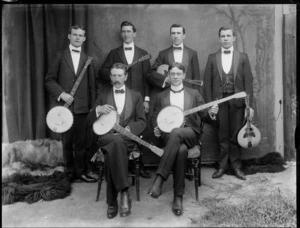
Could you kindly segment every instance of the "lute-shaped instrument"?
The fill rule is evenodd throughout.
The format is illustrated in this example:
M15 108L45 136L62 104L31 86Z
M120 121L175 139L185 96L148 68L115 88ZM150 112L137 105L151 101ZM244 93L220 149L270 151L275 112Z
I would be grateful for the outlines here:
M232 99L243 98L244 98L248 95L244 92L240 92L224 98L223 98L219 100L213 101L197 107L184 111L182 111L180 107L174 106L168 106L162 109L159 113L157 117L157 124L160 130L167 133L171 132L174 128L177 128L181 127L184 122L184 117L186 116L205 109L213 106L217 104L225 102Z
M246 112L247 110L246 120L244 125L240 130L237 136L237 140L241 147L248 149L254 148L254 147L258 145L261 139L261 134L257 127L255 127L250 119L250 112L249 99L248 95L245 99L246 105Z
M117 111L113 110L107 114L101 114L97 120L93 123L93 131L98 135L103 135L110 131L112 129L113 129L122 134L126 136L140 144L148 148L153 152L159 156L161 157L163 153L163 150L143 140L129 131L124 128L117 123Z

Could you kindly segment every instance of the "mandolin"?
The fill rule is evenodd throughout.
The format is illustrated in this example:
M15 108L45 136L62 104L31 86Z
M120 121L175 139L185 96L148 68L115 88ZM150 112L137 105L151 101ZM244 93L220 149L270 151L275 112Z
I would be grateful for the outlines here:
M261 139L261 134L257 127L255 127L250 119L250 110L249 101L249 97L248 95L245 99L246 105L246 109L247 113L245 122L244 126L240 129L238 134L237 136L237 140L241 147L248 149L251 149L258 145Z

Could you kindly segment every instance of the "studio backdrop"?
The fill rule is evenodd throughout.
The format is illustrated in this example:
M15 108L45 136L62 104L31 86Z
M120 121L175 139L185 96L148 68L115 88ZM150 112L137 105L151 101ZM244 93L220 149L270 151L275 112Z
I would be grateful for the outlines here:
M234 46L239 50L248 54L254 79L254 96L253 109L255 110L254 123L261 131L262 139L259 146L251 150L245 150L244 157L257 157L273 151L279 151L288 158L294 157L294 142L293 137L296 120L296 74L295 55L296 13L292 12L293 6L289 5L193 5L189 4L171 5L134 4L130 5L106 5L100 4L92 5L88 4L72 5L21 5L5 4L2 9L2 141L7 142L30 139L53 138L59 139L59 135L53 133L46 127L46 115L49 109L49 97L44 86L44 79L48 69L52 62L56 52L66 48L69 42L67 38L69 26L76 24L84 25L87 30L84 47L90 55L94 56L97 72L101 67L102 63L110 50L121 45L120 30L120 23L125 20L131 21L137 28L136 44L149 52L152 56L151 63L155 60L159 51L169 47L171 43L169 30L171 25L175 23L182 24L186 30L185 44L197 51L202 80L207 59L209 54L217 51L219 47L218 30L221 26L232 26L236 31L237 38ZM203 139L203 161L212 161L217 159L218 148L215 142L216 132L211 126L205 125ZM201 93L203 88L198 88Z

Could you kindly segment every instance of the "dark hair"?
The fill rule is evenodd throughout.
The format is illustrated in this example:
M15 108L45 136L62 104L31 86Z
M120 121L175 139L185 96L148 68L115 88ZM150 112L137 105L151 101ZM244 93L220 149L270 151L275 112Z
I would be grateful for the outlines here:
M168 71L169 69L169 71L175 67L183 71L183 73L187 73L186 72L185 66L181 63L177 62L172 63L174 64L169 65Z
M120 27L122 31L122 27L125 26L132 26L133 32L136 32L136 28L135 27L131 22L127 21L123 21L121 24L121 26Z
M234 36L235 36L235 32L232 27L228 27L224 26L219 29L219 34L218 32L220 38L220 35L221 31L230 30L232 31L233 35Z
M171 34L171 29L174 28L178 28L179 27L180 28L181 27L183 31L183 34L185 34L185 27L184 29L183 25L179 24L173 24L172 26L171 24L170 31Z
M69 29L69 34L71 34L73 28L75 30L80 29L86 32L86 31L85 27L78 25L72 25L74 26L70 26Z
M126 65L122 63L114 63L110 69L110 73L112 69L122 69L123 70L125 75L129 74L128 73L128 69Z

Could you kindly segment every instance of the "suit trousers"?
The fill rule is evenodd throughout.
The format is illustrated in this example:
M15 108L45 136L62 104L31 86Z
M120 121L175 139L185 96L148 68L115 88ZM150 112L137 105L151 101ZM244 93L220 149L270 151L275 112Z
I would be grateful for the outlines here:
M237 141L237 135L239 131L242 126L244 119L244 107L237 107L234 99L223 103L219 105L218 120L217 120L219 125L218 128L219 144L220 152L219 163L219 167L226 170L230 164L233 169L241 169L241 148ZM223 98L231 95L234 93L229 93L227 94L223 94Z
M130 186L128 180L128 153L133 150L136 143L124 135L118 134L107 133L99 138L98 142L100 147L104 154L105 158L106 173L107 187L106 192L107 200L106 198L107 204L115 204L117 201L117 196L119 191L124 190Z
M188 148L191 148L198 143L199 135L190 127L186 127L182 128L176 128L172 130L169 134L163 134L162 136L163 142L165 146L164 152L162 156L156 173L162 176L166 182L171 172L173 172L173 183L174 195L183 195L185 187L185 179L186 167L188 152Z
M86 120L87 113L81 114L74 114L73 112L74 121L72 127L67 131L63 133L62 134L62 138L63 152L64 162L67 170L67 174L70 175L75 175L79 176L83 174L86 170L85 171L86 166L85 159L85 135L83 134L83 130L85 126L85 118Z

